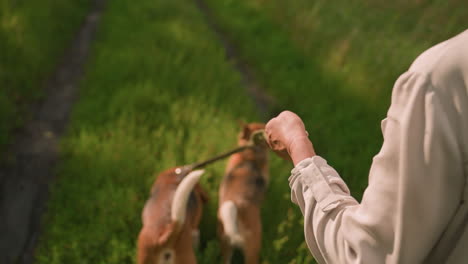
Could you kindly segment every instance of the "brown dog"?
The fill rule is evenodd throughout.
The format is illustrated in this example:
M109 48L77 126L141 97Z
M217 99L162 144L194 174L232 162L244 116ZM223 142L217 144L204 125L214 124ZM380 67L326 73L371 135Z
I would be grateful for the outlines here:
M184 172L182 168L174 168L162 172L157 178L151 189L151 196L147 201L143 210L142 217L143 225L138 238L137 262L140 264L189 264L196 263L196 260L193 248L194 244L198 242L198 226L201 218L203 205L207 199L207 195L201 188L198 183L200 177L203 171L199 170L188 173Z
M264 197L268 183L269 178L268 173L268 151L266 146L257 146L232 155L229 159L224 178L220 186L219 195L219 207L218 211L219 229L219 234L221 241L221 247L223 258L223 263L230 263L234 249L237 248L243 252L244 258L246 264L254 264L259 262L259 254L261 247L261 235L262 229L260 213L260 205ZM244 124L238 140L238 145L242 146L247 144L253 132L264 128L265 125L260 123Z

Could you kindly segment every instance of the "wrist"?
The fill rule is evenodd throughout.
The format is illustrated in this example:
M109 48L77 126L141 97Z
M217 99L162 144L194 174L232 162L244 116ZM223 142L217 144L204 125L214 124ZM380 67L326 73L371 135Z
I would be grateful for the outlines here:
M309 158L315 156L316 154L311 141L310 141L308 137L304 136L303 137L299 137L293 140L289 146L287 150L290 157L295 167L300 161L301 161L307 158Z

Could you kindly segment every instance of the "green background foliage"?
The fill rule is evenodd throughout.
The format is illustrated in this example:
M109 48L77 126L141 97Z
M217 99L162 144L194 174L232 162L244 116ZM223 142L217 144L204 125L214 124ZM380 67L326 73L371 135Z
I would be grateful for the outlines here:
M44 221L44 228L37 252L37 263L134 263L136 240L141 224L140 214L156 174L167 168L202 160L235 147L239 121L259 121L260 116L242 84L241 75L226 58L225 50L193 1L140 0L136 1L114 0L108 1L86 70L85 78L80 82L80 99L74 108L69 129L61 145L61 158ZM216 21L237 49L241 58L253 71L258 81L268 94L275 98L272 114L288 108L303 118L318 153L329 161L348 183L354 196L359 200L367 183L367 176L370 165L381 144L380 125L390 101L391 88L396 79L423 50L464 30L468 14L461 1L452 0L374 1L352 1L206 0ZM89 7L88 1L43 1L39 4L20 1L0 0L0 52L0 77L0 146L8 142L11 129L24 117L22 98L29 102L41 94L41 82L51 70L64 47ZM298 208L291 203L287 178L292 165L271 155L271 183L262 209L263 225L262 263L313 263L312 258L304 241L302 216ZM224 171L225 161L208 167L201 183L211 196L200 227L202 243L197 255L199 263L220 263L216 227L217 189Z
M69 45L89 6L89 0L81 0L59 1L52 0L36 1L8 0L0 0L0 157L2 157L2 151L7 143L11 141L12 131L24 122L28 118L27 107L32 101L41 97L44 85L63 52L64 48Z

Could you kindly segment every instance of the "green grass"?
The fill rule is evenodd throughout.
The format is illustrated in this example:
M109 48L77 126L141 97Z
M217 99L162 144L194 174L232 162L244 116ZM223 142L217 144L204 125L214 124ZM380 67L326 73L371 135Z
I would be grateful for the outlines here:
M193 1L141 0L137 2L110 0L92 53L92 58L80 91L80 100L73 112L71 127L62 145L62 162L58 170L59 177L53 189L37 256L38 263L134 263L137 234L141 226L140 214L156 174L164 169L205 159L233 147L238 129L237 120L257 121L258 116L242 85L240 76L225 58L224 51ZM304 119L318 152L336 167L358 198L363 194L372 157L378 151L381 141L379 120L384 117L392 84L399 73L404 71L417 54L436 42L459 30L462 13L439 7L442 2L425 3L423 7L432 10L423 24L416 15L411 21L411 11L425 13L403 3L387 6L377 14L365 10L353 2L340 1L341 5L320 1L299 0L293 3L277 1L208 0L219 22L238 47L243 58L254 70L260 82L276 100L276 110L289 109L299 113ZM272 156L271 182L262 212L264 229L262 263L312 263L312 258L304 242L302 216L298 208L291 203L287 179L291 165ZM208 168L201 183L211 196L201 226L202 246L197 255L199 263L219 263L219 246L215 234L218 185L225 163L221 162ZM442 27L433 17L448 18L451 22ZM345 34L351 25L356 28L352 38ZM418 30L411 31L406 28L414 24L420 25ZM367 5L370 10L380 10L376 3ZM394 34L388 42L380 36ZM394 18L397 7L405 10ZM441 27L437 30L425 32L426 28ZM348 37L348 44L340 44Z
M277 99L277 110L289 109L297 113L303 118L318 153L327 159L338 171L345 180L356 198L360 200L367 183L367 178L372 158L378 151L381 145L380 120L384 118L390 102L391 89L399 74L403 73L420 53L431 46L459 33L468 27L466 20L468 10L458 1L422 1L418 4L399 1L389 3L382 1L375 2L337 1L261 1L206 0L221 26L238 48L244 59L253 69L266 90ZM279 263L289 263L286 259L275 256ZM283 247L287 249L296 244L287 241ZM294 220L283 220L284 225L295 224ZM306 255L306 247L297 252ZM270 199L276 193L270 192Z
M46 79L51 73L65 47L69 45L72 37L80 24L89 5L89 0L57 1L51 0L33 1L0 0L0 154L4 146L11 141L12 130L21 125L27 114L26 107L34 100L41 96Z
M45 219L46 226L38 251L38 263L130 263L134 261L136 240L141 224L140 215L156 173L170 167L203 160L235 146L239 120L254 121L258 118L251 101L241 84L240 76L225 59L224 52L192 1L178 2L147 0L134 3L123 0L116 0L109 3L100 28L97 41L93 48L92 59L80 91L80 101L73 112L71 128L62 145L63 156L57 183L54 185L48 213ZM265 222L265 236L271 240L266 240L264 254L267 261L269 252L283 251L280 239L291 229L301 236L302 226L276 225L286 219L277 218L278 208L286 212L290 206L287 181L290 167L284 162L273 159L274 182L281 182L274 199L266 203L275 205L266 217L279 219ZM198 254L201 263L214 263L219 257L219 248L215 233L218 183L223 174L225 163L221 162L208 168L201 184L210 192L210 203L206 209L201 227L202 249ZM297 238L297 243L280 253L291 258L296 257L295 250L303 241ZM290 211L289 218L299 216Z
M207 0L217 19L239 49L245 60L253 68L264 87L276 98L280 109L289 109L299 114L304 120L318 153L326 158L340 173L359 200L367 183L367 176L373 155L377 153L381 144L380 120L384 118L390 102L391 89L398 76L407 70L412 61L422 52L429 47L459 33L468 27L466 20L468 11L460 1L397 1L390 3L383 1L316 1L300 0L291 2L255 0L251 1Z
M393 83L396 79L422 51L463 31L468 27L467 17L468 13L467 4L457 0L439 0L385 1L381 0L373 1L326 1L322 0L314 1L300 0L289 3L282 1L271 1L255 0L239 2L249 3L249 8L266 15L279 27L286 32L293 43L308 59L320 64L320 68L324 71L340 77L345 81L347 91L364 98L369 105L380 107L378 99L387 99Z

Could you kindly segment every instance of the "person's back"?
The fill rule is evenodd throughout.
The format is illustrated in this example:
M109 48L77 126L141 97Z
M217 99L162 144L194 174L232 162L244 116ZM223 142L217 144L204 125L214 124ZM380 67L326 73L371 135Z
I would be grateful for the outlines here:
M299 205L304 214L305 236L310 250L319 263L448 263L455 264L468 263L468 212L467 208L468 188L467 182L468 170L468 30L426 51L415 60L410 69L399 77L393 89L391 105L386 118L382 123L384 142L380 152L374 157L369 176L369 184L360 203L353 199L345 183L323 158L316 156L303 123L297 115L287 111L268 122L266 129L269 145L281 156L290 156L295 166L290 181L292 200Z
M419 56L408 70L426 75L433 87L441 103L449 105L443 108L452 111L447 113L446 118L454 118L457 125L454 129L457 131L460 149L463 156L463 168L465 184L453 190L453 195L462 197L460 203L447 228L440 239L427 258L427 262L436 263L468 263L468 205L466 200L468 199L468 161L467 157L468 153L468 29L466 31L454 37L431 48ZM457 177L456 175L445 175L446 178Z

